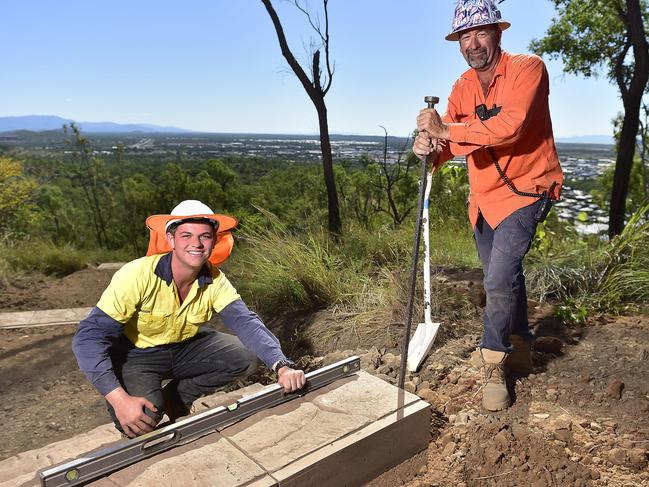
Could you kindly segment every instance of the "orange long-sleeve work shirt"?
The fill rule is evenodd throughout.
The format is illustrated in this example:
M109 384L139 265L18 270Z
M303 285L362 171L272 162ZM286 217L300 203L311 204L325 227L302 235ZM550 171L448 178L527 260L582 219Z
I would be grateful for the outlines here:
M500 176L494 164L491 152L495 155L506 176L511 180L516 189L523 192L540 193L549 189L553 181L557 184L552 196L559 198L563 176L554 142L548 102L549 88L548 74L542 59L533 55L515 55L503 51L487 94L483 93L476 71L472 68L462 74L455 84L449 97L447 111L442 120L449 125L450 139L438 160L439 165L455 156L466 156L470 184L469 213L470 222L475 226L479 210L493 229L509 215L518 209L534 203L535 199L514 194ZM476 113L476 107L483 104L490 110L494 105L501 108L499 113L484 121L480 120Z

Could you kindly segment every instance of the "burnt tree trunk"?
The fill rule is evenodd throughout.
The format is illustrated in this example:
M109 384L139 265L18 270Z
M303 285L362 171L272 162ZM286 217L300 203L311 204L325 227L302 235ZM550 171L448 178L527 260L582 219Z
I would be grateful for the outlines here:
M342 227L340 217L337 191L333 166L333 160L328 126L327 109L323 99L322 102L314 102L318 115L323 171L328 201L328 228L331 233L340 235Z
M323 86L320 65L320 50L313 51L312 68L312 79L310 79L289 48L280 20L270 0L261 0L267 11L273 23L279 42L282 54L307 93L317 111L319 124L323 171L328 201L328 228L330 233L334 235L340 235L342 231L338 198L333 167L333 161L327 117L327 110L324 98L330 88L333 74L333 69L330 64L329 57L329 42L327 4L329 0L323 0L325 15L325 29L324 33L312 21L311 17L296 2L296 6L306 14L311 25L321 37L325 54L326 78Z

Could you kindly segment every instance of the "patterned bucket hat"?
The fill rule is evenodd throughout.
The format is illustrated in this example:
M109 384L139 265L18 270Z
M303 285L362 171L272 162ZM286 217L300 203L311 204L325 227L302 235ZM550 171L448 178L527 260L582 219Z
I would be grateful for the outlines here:
M459 0L456 6L451 33L444 38L450 41L455 41L459 39L459 33L465 30L475 27L484 25L497 24L503 31L512 25L501 19L501 13L492 0Z

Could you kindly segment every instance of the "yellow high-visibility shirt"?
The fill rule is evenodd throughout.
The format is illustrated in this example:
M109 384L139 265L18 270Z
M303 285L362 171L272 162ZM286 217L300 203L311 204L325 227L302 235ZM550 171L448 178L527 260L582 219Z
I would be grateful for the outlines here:
M236 290L220 270L208 263L203 267L182 305L171 272L171 253L145 257L129 262L116 272L110 284L100 298L97 307L112 318L124 325L124 333L137 348L147 348L160 345L182 342L194 336L202 325L211 319L213 312L219 312L240 297Z

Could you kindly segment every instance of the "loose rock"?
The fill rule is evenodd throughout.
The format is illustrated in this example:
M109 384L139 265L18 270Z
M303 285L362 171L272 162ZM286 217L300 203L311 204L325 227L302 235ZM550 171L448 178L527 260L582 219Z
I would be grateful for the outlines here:
M410 393L414 394L415 393L417 388L416 384L412 381L406 381L404 384L404 390L405 390Z
M339 351L335 351L330 353L325 356L323 362L323 366L330 365L334 363L345 359L349 356L346 352Z
M472 352L470 358L470 364L474 369L479 370L482 366L482 362L480 353L479 349Z
M455 424L458 425L464 425L468 424L469 419L469 415L465 412L459 412L456 417Z
M569 430L564 428L562 428L554 431L554 437L559 440L562 441L566 442L570 442L571 438L571 434Z
M486 454L485 457L488 462L492 465L496 465L504 456L504 453L495 449L491 448Z
M448 443L447 443L442 452L442 455L447 458L451 456L455 451L457 447L456 443L452 441Z
M390 366L386 364L380 366L376 369L376 373L379 375L387 375L391 370Z
M621 399L622 394L624 387L624 383L618 379L615 379L609 383L606 390L608 396L612 398L617 400Z
M644 469L647 465L647 451L642 448L631 448L628 452L629 463L636 468L640 469Z
M612 448L608 453L607 457L608 461L615 465L623 465L626 463L627 457L625 450L618 448Z
M430 400L435 398L435 393L429 388L421 388L416 391L416 392L419 397L428 402L432 402Z
M398 370L400 367L401 357L400 353L399 355L395 355L391 353L387 353L383 355L382 360L383 363L388 366L393 370Z
M361 356L361 367L365 370L371 370L375 369L379 366L380 362L380 354L376 346L374 346L366 353Z

